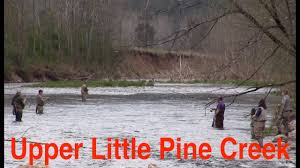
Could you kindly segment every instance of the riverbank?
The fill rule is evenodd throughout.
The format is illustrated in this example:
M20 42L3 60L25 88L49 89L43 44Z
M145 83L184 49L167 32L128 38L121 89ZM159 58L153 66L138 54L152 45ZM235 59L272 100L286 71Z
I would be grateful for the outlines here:
M137 49L130 49L118 52L118 60L108 68L103 67L100 63L96 65L92 64L85 65L80 62L78 64L74 64L62 61L53 63L40 63L42 62L28 64L21 66L11 63L5 64L4 71L4 82L39 82L48 81L71 80L82 80L87 79L96 80L109 79L113 80L134 79L164 79L170 82L176 82L187 81L191 83L226 81L227 84L235 84L237 80L239 82L252 75L252 70L248 68L238 68L250 66L248 64L240 63L239 67L232 66L227 68L223 67L224 62L219 62L220 60L214 55L208 55L197 53L191 53L167 51ZM255 81L276 81L287 80L276 73L257 72L251 79ZM253 84L253 81L247 82Z
M138 87L150 86L154 86L155 83L170 84L220 84L224 85L241 86L260 86L265 85L272 84L272 82L259 81L253 80L246 81L240 80L190 80L181 81L167 80L140 80L137 79L133 80L88 80L87 83L88 87L127 87L131 86ZM26 86L29 87L38 87L59 88L75 88L79 87L83 84L84 80L60 80L56 81L48 81L40 82L28 85ZM278 91L273 91L272 94L277 94L278 96Z
M149 86L153 86L154 84L154 82L150 80L140 80L136 81L120 80L90 80L92 81L87 81L86 83L88 87L126 87L133 86L138 87ZM74 88L81 87L83 83L83 81L77 80L71 80L67 81L49 81L32 84L27 86L28 87L39 87L58 88Z

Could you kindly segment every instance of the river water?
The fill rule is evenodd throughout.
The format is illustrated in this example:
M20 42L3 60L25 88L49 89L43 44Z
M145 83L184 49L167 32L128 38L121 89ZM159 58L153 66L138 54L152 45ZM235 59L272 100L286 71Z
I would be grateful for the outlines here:
M43 115L36 115L34 102L38 88L25 87L24 84L5 84L5 140L14 137L19 138L23 135L29 141L61 144L65 142L71 143L82 142L84 146L79 153L79 159L63 160L59 158L50 161L50 167L56 168L75 167L146 168L151 162L162 168L177 167L181 168L204 167L270 167L274 168L289 167L295 167L295 151L290 154L292 160L275 160L267 161L263 159L255 161L248 159L246 149L244 153L246 158L242 160L237 159L229 161L224 160L220 152L220 143L222 139L229 136L233 137L239 142L250 143L250 119L244 117L269 90L260 90L240 97L230 106L225 110L224 130L216 130L211 127L213 114L203 107L211 97L241 92L248 89L244 87L236 88L225 85L195 84L157 84L153 87L104 88L89 88L90 95L87 102L81 102L80 88L43 88L45 95L51 98L45 107ZM91 137L97 137L97 153L105 153L107 144L106 139L110 137L119 139L136 137L137 143L146 142L151 145L151 157L146 160L137 159L123 160L92 160L92 146ZM212 157L208 160L195 159L197 160L177 160L175 151L167 154L167 159L159 160L159 141L161 137L171 137L175 139L180 136L182 142L193 142L198 145L203 142L208 142L212 148ZM28 105L24 108L23 122L19 123L14 122L14 118L10 104L11 99L16 90L20 90L28 97ZM23 161L14 160L11 155L11 142L5 141L5 166L14 168L19 165L28 163L28 154ZM270 109L281 101L279 96L269 95L267 102ZM226 148L228 152L239 149L233 146ZM17 152L21 153L21 143L17 143ZM272 137L266 137L265 143L270 142ZM231 99L225 99L226 104L230 103ZM269 111L268 122L272 118ZM215 107L214 103L211 107Z

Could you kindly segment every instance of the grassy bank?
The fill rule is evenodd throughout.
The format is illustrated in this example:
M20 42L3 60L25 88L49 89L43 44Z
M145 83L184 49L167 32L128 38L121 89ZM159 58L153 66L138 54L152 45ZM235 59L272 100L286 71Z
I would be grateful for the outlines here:
M92 80L87 82L87 86L90 87L127 87L131 86L138 87L149 86L153 86L153 83L150 81L143 80L139 81L135 81L119 80ZM30 87L42 87L57 88L61 88L72 87L70 88L80 87L83 83L82 81L78 80L70 80L66 81L48 81L34 84L27 86Z
M143 80L138 81L118 80L92 80L87 82L88 87L127 87L132 86L139 87L148 86L152 86L155 84L151 81ZM59 88L70 87L80 87L83 83L82 81L78 80L67 80L65 81L48 81L29 85L29 87L50 87L55 88L55 87ZM155 82L164 83L173 83L194 84L201 83L208 84L220 84L237 85L241 84L242 80L199 80L179 81L170 80L168 81L157 81ZM245 82L240 86L257 86L269 84L272 82L258 81L254 80L250 80Z
M271 127L266 127L264 131L263 132L264 136L275 136L277 134L277 130L270 126Z

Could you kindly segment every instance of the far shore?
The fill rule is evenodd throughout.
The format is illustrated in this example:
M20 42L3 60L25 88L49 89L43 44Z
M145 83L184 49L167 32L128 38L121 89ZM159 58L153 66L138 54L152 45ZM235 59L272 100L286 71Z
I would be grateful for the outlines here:
M241 80L183 80L179 81L179 80L157 79L158 80L152 79L137 79L115 80L106 80L100 79L102 80L89 80L85 83L90 87L145 87L149 87L153 86L157 83L166 84L220 84L238 86L260 86L264 85L273 84L274 82L261 81L253 80L249 80L245 81ZM59 80L57 81L46 81L27 83L29 84L25 86L27 87L38 87L59 88L65 88L69 87L73 88L83 86L81 85L85 82L81 80Z

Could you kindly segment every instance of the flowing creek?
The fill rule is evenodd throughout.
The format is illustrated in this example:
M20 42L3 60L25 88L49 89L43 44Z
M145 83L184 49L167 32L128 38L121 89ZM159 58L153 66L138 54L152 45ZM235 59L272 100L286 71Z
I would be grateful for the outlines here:
M5 84L4 96L5 110L5 140L14 137L18 138L24 135L29 141L42 142L53 142L60 144L64 142L74 143L84 142L84 148L80 150L79 160L63 160L59 158L50 161L50 168L98 167L121 168L146 168L151 162L162 168L168 168L218 167L270 167L274 168L295 167L295 151L291 155L291 160L273 160L269 161L262 159L254 161L247 158L243 160L236 159L229 161L224 160L220 153L220 143L222 139L229 136L233 137L239 142L251 142L250 135L250 119L243 117L249 113L251 108L256 106L258 102L269 90L263 89L240 97L230 106L225 110L224 130L216 130L211 127L213 115L209 110L204 108L210 97L235 93L244 91L246 87L235 88L227 85L197 84L157 84L153 87L102 88L89 88L90 95L87 102L81 102L80 88L43 88L45 96L52 98L44 108L44 115L35 115L35 96L39 88L24 87L23 84ZM97 137L97 151L106 152L106 138L110 137L122 139L136 137L137 142L148 142L151 146L151 157L146 160L137 159L133 160L92 160L91 137ZM199 144L207 141L212 147L212 157L208 160L195 159L197 160L177 160L175 152L168 154L165 160L159 160L159 137L171 137L175 139L180 136L182 142L193 142ZM12 114L12 109L10 102L17 89L21 90L23 94L27 96L29 102L23 112L23 122L19 123L14 122L15 118ZM22 161L14 160L11 155L11 143L5 141L5 167L15 168L19 165L28 163L28 156ZM269 95L267 103L270 109L281 101L279 96ZM17 143L17 153L21 152L21 143ZM268 112L268 122L272 119L271 112ZM265 143L271 141L272 137L266 137ZM231 99L225 99L225 103L230 103ZM216 106L212 104L211 108Z

